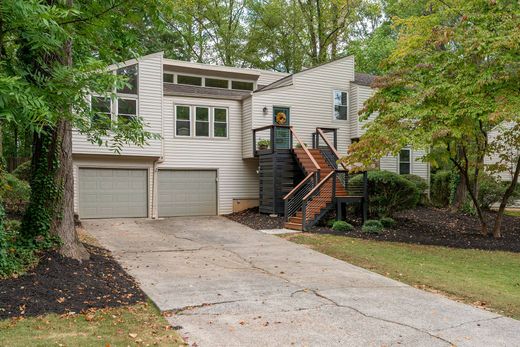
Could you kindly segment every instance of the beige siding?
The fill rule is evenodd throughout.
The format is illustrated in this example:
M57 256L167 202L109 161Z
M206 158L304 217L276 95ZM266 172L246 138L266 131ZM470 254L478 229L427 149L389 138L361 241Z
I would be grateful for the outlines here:
M509 157L512 159L508 166L511 170L499 173L498 176L501 180L507 181L511 181L513 177L514 167L515 163L514 162L516 158L520 155L520 149L511 149ZM495 164L501 161L498 153L493 153L492 155L485 158L484 160L484 164L487 165ZM488 133L489 143L490 141L490 145L500 133L502 128L499 126L494 129ZM509 123L501 126L504 127L513 127Z
M290 74L271 71L268 71L256 70L260 72L260 75L258 81L257 80L258 85L268 85L274 82L283 78L284 77L289 75Z
M253 151L252 144L252 104L254 98L250 97L242 101L242 155L244 158L251 157Z
M232 212L234 198L258 198L258 178L256 172L258 164L257 160L242 160L242 102L236 101L182 97L164 97L164 141L165 151L164 162L158 165L158 169L216 169L218 176L218 214L227 214ZM182 138L174 136L174 104L207 106L214 107L228 107L229 128L228 139Z
M138 59L138 109L139 115L143 118L146 125L146 130L162 135L162 97L163 93L162 88L162 53L146 56ZM102 154L109 155L114 154L112 150L105 146L100 146L90 143L85 136L74 130L73 137L73 153L78 154ZM161 156L162 150L161 140L150 140L149 145L142 148L130 145L126 146L121 153L123 155L146 156L153 156L157 157Z
M353 57L348 57L335 62L302 72L293 76L293 85L281 88L261 92L253 93L253 128L272 124L272 106L283 106L290 107L290 122L301 139L310 146L312 142L311 134L315 131L316 127L329 127L338 128L338 150L344 154L350 142L349 121L333 121L333 90L350 91L350 83L354 78L354 68ZM246 154L252 156L252 150L247 149ZM269 110L266 114L262 113L265 106Z
M374 91L372 88L365 86L357 85L358 96L357 101L357 108L358 112L364 108L364 104L366 100L367 100L373 95ZM365 132L365 125L377 117L377 113L375 113L370 115L368 119L363 121L359 121L359 115L357 121L357 128L356 137L361 137Z
M422 161L421 159L425 154L425 150L411 150L411 173L415 175L419 176L429 182L430 177L430 173L429 164ZM389 155L384 157L380 159L380 169L397 173L399 172L398 157Z
M152 216L153 180L153 163L150 159L126 157L113 155L114 156L106 156L94 155L92 156L86 156L74 157L73 171L74 177L74 209L75 213L79 213L79 169L82 168L135 169L148 169L148 216Z

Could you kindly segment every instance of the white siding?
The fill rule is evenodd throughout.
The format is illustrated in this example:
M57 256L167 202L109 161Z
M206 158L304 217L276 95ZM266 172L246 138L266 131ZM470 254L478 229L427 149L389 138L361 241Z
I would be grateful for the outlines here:
M252 102L254 98L250 97L242 101L242 156L246 158L251 156L252 150Z
M79 210L79 168L89 168L134 169L148 169L148 216L152 216L153 178L153 162L149 159L115 156L104 156L95 155L89 156L75 157L73 165L74 183L74 210L77 214Z
M162 74L162 53L145 56L138 59L138 111L140 116L143 117L148 131L162 135L162 97L163 93ZM87 140L87 137L74 130L73 137L73 153L78 154L115 154L110 148L93 144ZM153 156L157 157L161 156L162 150L161 140L150 140L148 145L141 148L137 146L127 145L120 154L126 155L143 156Z
M261 72L258 80L257 83L259 85L268 85L274 82L283 78L284 77L289 75L290 74L271 71L268 71L256 70Z
M430 176L430 171L429 164L422 161L421 159L425 154L425 150L411 150L411 168L410 173L419 176L429 182ZM389 155L380 159L380 169L396 173L399 173L399 168L398 157Z
M290 123L300 138L310 146L312 142L311 134L315 131L316 127L338 128L338 149L340 153L345 154L350 141L349 121L333 121L333 90L339 90L349 92L351 82L354 78L354 66L353 57L348 57L322 66L293 75L293 85L276 89L258 92L253 94L253 128L272 124L272 112L273 106L290 107ZM250 148L245 148L246 157L252 157L252 144L247 144ZM269 108L267 114L262 113L264 107Z
M356 118L354 122L352 137L361 137L366 131L364 127L366 124L373 120L377 117L377 113L371 114L368 119L363 121L359 121L359 117L358 112L364 108L364 104L366 100L367 100L373 95L374 91L372 88L366 86L356 85L357 95L357 103L356 108L357 106Z
M227 214L232 212L233 198L258 198L258 178L256 172L258 164L258 160L242 160L242 106L240 101L233 101L184 97L164 97L163 115L164 119L164 141L165 151L164 162L158 165L158 169L218 169L218 214ZM224 107L228 108L229 139L182 138L174 136L174 104L191 105L198 105L214 107Z
M515 159L520 155L520 149L510 149L510 155L511 161L508 166L511 170L499 173L498 176L501 180L507 181L511 181L513 177L514 167L515 163ZM488 133L489 144L491 144L500 133L502 128L503 129L509 128L513 126L513 125L510 123L498 126L494 129ZM491 156L487 156L484 160L484 164L487 165L495 164L501 161L499 156L497 153L493 153Z

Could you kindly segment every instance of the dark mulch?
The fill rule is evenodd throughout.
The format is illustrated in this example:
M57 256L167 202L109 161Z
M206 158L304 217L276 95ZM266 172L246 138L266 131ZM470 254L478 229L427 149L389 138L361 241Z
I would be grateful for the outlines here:
M251 228L256 230L267 229L280 229L284 227L284 217L271 217L270 215L264 214L259 213L258 208L252 208L246 210L228 215L226 217L236 222L246 225Z
M0 319L24 316L35 316L50 313L56 313L60 314L73 312L77 313L90 308L116 307L145 301L146 297L134 281L110 255L108 251L94 246L85 245L91 254L90 260L82 262L63 257L54 251L43 254L37 267L20 277L0 280Z
M310 232L319 233L340 234L358 238L419 244L445 246L457 248L470 248L488 250L498 250L520 252L520 217L504 216L502 227L503 238L484 237L480 233L480 222L476 217L448 210L429 207L420 207L415 209L398 213L395 217L397 224L394 228L386 230L380 234L366 234L361 231L361 221L355 217L347 218L354 226L354 230L347 233L339 233L323 226L316 227ZM271 224L279 228L283 223L283 217L274 218L259 214L257 210L252 209L230 215L229 218L256 229L269 229ZM492 212L487 212L486 216L491 226L496 214Z

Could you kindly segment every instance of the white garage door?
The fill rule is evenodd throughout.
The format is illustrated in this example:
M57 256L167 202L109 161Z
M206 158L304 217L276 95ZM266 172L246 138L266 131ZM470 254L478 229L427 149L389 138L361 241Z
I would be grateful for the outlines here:
M216 171L212 170L159 170L158 175L158 212L160 217L217 215L217 185L216 181L217 177Z
M147 170L110 169L79 168L79 210L80 218L105 218L128 217L147 217Z

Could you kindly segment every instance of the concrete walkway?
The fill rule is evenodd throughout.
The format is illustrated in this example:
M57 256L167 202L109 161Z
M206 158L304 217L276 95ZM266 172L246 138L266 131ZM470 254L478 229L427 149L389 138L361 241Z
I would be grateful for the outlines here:
M190 344L194 343L198 346L448 346L520 346L520 322L419 290L271 235L267 235L221 217L199 218L176 218L161 220L98 220L84 221L85 228L113 253L115 257L140 283L143 289L162 311L171 311L170 323L177 327Z

